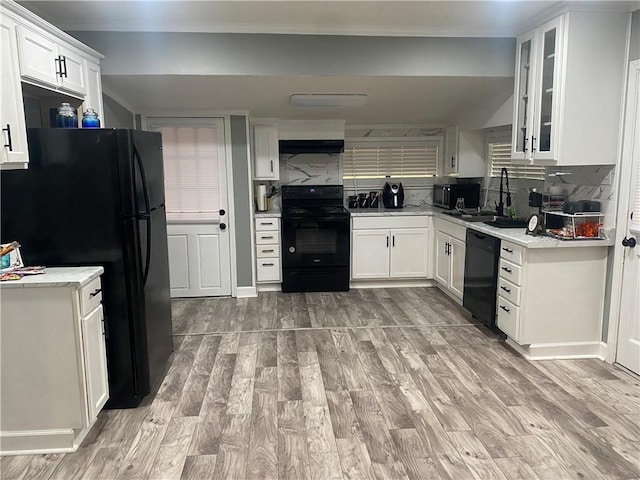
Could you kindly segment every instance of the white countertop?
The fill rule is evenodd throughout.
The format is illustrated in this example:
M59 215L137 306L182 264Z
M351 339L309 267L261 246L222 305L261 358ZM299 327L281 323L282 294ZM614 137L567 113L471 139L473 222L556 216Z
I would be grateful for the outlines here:
M443 209L435 208L429 205L422 206L408 206L398 209L390 209L380 206L377 208L355 208L351 209L347 208L351 214L352 217L367 216L402 216L431 215L442 210Z
M46 273L37 275L25 275L21 280L7 281L0 282L0 288L41 287L83 286L104 273L104 268L96 266L83 266L81 267L46 267Z

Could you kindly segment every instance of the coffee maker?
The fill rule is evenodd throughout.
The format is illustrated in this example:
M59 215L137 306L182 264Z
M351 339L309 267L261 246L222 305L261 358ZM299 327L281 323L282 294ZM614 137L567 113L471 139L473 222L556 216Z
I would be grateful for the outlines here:
M404 193L402 183L395 184L391 184L388 182L386 182L383 189L382 200L383 198L383 204L385 208L402 208L404 203Z

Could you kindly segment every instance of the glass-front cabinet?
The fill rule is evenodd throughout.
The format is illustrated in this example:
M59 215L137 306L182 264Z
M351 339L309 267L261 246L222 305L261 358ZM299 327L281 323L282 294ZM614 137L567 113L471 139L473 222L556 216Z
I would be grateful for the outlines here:
M555 160L558 133L561 74L563 21L565 17L561 16L546 24L519 37L517 47L514 122L512 145L512 156L514 160L530 161L537 160Z

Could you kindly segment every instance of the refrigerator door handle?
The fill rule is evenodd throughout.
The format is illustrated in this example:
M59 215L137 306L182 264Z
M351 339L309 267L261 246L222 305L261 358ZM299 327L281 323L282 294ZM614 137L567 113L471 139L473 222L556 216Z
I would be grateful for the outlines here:
M134 141L133 148L133 153L140 172L142 182L143 194L145 206L145 212L137 215L138 219L146 220L146 253L145 264L143 272L143 285L146 285L150 269L151 251L151 222L150 217L151 215L150 200L146 175L142 158Z

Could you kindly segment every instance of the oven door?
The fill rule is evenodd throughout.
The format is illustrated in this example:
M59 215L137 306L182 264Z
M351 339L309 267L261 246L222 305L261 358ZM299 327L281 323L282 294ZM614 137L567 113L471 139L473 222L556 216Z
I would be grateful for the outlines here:
M350 226L349 217L282 217L282 254L283 268L331 267L335 266L348 267L350 252Z

